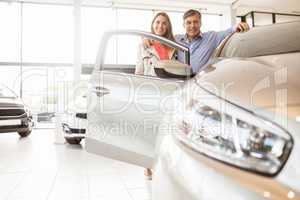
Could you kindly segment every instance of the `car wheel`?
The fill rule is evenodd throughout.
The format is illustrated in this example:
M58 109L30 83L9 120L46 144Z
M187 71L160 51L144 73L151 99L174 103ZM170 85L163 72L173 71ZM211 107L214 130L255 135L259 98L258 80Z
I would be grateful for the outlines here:
M27 131L25 132L18 132L19 136L22 137L26 137L31 134L31 131Z
M80 143L82 139L83 138L65 138L65 139L67 143L72 145L76 145L80 144Z

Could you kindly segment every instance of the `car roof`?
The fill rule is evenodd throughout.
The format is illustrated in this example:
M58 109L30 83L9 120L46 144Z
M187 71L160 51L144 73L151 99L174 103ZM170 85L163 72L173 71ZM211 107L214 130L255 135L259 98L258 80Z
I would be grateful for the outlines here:
M223 47L218 54L219 54L219 57L240 57L244 58L261 56L286 53L295 52L300 52L300 21L293 21L295 22L282 23L252 28L251 30L245 33L237 33L228 39Z

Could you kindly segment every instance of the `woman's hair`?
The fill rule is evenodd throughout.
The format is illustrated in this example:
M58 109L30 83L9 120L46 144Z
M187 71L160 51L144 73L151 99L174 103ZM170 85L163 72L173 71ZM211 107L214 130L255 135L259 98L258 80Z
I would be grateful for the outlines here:
M160 12L156 14L152 21L151 26L151 31L154 35L153 25L157 17L162 16L166 18L168 24L167 25L167 30L165 35L163 36L166 38L170 40L175 41L174 35L173 34L171 22L169 16L168 17L167 13L163 12Z

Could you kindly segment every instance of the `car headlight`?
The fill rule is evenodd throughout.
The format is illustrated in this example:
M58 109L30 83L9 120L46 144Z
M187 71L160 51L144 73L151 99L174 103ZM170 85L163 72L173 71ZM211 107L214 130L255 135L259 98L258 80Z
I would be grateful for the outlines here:
M293 146L292 137L283 129L277 125L241 108L220 99L216 100L200 101L193 99L185 107L183 112L176 116L176 120L180 130L180 134L176 134L176 137L183 143L198 152L210 157L237 167L262 174L271 176L275 175L280 171L287 159Z
M30 109L26 106L24 106L24 110L28 117L32 117L32 114Z

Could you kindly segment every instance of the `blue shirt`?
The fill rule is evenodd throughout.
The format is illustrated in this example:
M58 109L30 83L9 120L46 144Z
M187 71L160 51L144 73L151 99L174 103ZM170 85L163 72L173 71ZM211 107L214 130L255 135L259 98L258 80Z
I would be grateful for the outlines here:
M190 50L190 64L192 68L194 73L195 73L199 72L201 68L208 64L210 60L210 58L214 51L223 40L228 36L234 32L235 32L235 28L231 28L224 31L217 32L213 31L202 33L196 38L189 42L189 41L186 34L184 35L176 35L176 42L188 47ZM184 61L184 54L181 50L178 53L178 60L182 62Z

